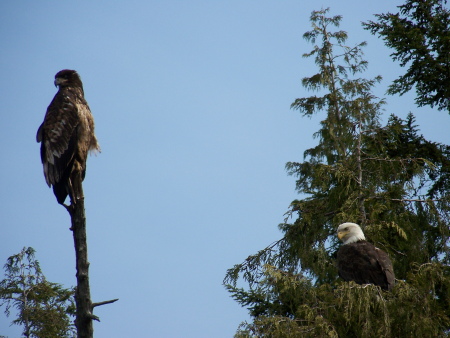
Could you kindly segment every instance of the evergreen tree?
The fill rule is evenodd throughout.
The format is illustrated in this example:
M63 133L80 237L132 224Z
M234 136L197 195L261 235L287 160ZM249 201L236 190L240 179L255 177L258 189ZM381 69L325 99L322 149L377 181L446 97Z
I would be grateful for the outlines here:
M339 27L341 16L327 17L328 9L313 12L311 16L312 30L304 34L304 38L314 45L314 49L303 57L314 57L319 72L302 80L305 88L314 91L317 95L296 99L292 107L307 117L317 113L325 113L320 130L313 135L319 140L317 146L305 151L303 162L289 162L286 166L288 173L297 177L296 188L304 198L292 202L285 221L279 227L283 234L282 238L228 270L224 282L234 299L248 308L253 319L252 323L243 323L236 336L241 337L257 336L278 337L358 336L371 337L444 336L450 328L449 212L450 164L450 147L428 141L419 134L411 114L404 120L392 114L385 126L380 125L380 112L384 101L377 98L370 91L381 78L365 79L357 77L368 65L362 58L364 43L351 47L344 45L348 35L343 31L331 32L330 27ZM362 226L369 241L386 251L393 260L397 283L392 292L385 292L376 286L343 282L338 277L335 261L335 255L338 245L335 233L338 225L344 222L357 222ZM245 283L247 287L237 287L238 282Z
M0 281L0 306L5 305L5 312L8 317L12 307L16 308L18 315L16 319L11 323L18 325L23 325L23 335L26 337L40 337L44 338L57 337L74 337L75 332L69 316L73 316L75 309L73 299L73 290L65 289L59 284L48 282L42 273L39 263L35 258L35 250L30 247L23 249L20 253L9 257L5 266L5 278Z
M401 76L390 85L388 93L401 95L409 91L415 86L417 95L416 102L419 106L429 105L432 107L436 106L440 110L450 110L450 88L448 84L450 77L450 12L445 6L447 0L407 0L404 5L399 6L399 12L394 14L390 13L374 15L378 18L363 25L373 34L378 34L385 42L387 46L395 50L391 55L394 61L399 61L402 67L409 67L405 74Z

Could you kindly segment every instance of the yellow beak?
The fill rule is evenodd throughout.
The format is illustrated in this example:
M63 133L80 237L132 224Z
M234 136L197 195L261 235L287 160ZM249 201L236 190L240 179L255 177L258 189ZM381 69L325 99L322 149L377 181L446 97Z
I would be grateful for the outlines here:
M337 236L339 239L340 240L348 234L348 231L339 231L337 234Z

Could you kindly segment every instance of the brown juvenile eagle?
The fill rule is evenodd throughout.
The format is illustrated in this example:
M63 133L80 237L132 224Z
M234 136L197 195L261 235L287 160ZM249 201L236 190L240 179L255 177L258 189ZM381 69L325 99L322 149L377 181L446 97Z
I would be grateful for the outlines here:
M56 74L54 84L60 88L48 107L44 120L37 132L36 140L41 143L41 157L45 178L49 187L53 185L53 190L58 202L63 205L68 194L72 203L76 203L77 199L83 198L81 183L85 177L87 156L89 151L101 151L94 133L94 120L87 102L84 97L83 85L77 71L64 69Z
M374 284L379 286L385 290L391 290L394 285L395 278L393 268L391 261L386 253L365 240L364 234L359 225L354 223L343 223L338 228L337 233L338 237L343 243L337 253L337 265L340 277L347 281L353 281L359 284Z

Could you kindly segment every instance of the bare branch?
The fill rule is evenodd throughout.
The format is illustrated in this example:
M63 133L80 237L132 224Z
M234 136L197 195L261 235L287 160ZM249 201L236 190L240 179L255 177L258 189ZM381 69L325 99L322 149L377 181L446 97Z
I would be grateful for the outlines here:
M418 202L422 203L429 202L435 202L442 201L442 199L424 199L426 200L418 199L390 199L391 201L404 202Z
M101 302L93 303L92 306L93 308L99 306L100 306L108 304L113 303L119 300L120 299L112 299L114 300L110 300Z

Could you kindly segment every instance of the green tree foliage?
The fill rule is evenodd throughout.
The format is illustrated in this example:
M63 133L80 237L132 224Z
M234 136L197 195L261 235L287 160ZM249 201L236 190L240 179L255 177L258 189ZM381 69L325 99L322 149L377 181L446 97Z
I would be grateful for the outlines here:
M378 34L385 42L387 46L395 50L391 55L394 60L399 61L402 67L409 66L408 70L391 84L388 91L389 94L403 94L409 91L415 86L417 95L416 102L419 106L429 105L432 107L436 106L440 110L446 109L450 112L450 86L448 85L450 77L450 12L445 6L447 0L407 0L405 4L399 7L400 11L394 14L390 13L376 15L377 19L364 24L365 28L374 34Z
M74 315L73 290L65 289L59 284L48 282L43 275L38 262L35 258L35 250L30 247L23 249L20 253L9 257L4 267L5 271L5 278L0 281L0 306L5 306L5 313L8 317L11 313L11 308L15 308L18 313L17 318L11 323L24 326L23 335L26 337L43 337L47 338L56 337L74 337L74 328L69 318Z
M289 174L297 177L296 188L304 198L292 202L284 223L279 225L283 237L227 271L224 284L237 302L248 308L253 319L252 323L242 323L236 337L321 337L385 337L444 336L450 328L450 272L449 229L450 147L429 141L419 134L411 113L405 120L392 114L384 127L380 122L381 108L385 102L373 96L371 89L382 78L366 79L357 76L367 68L367 62L362 59L364 43L351 47L344 45L348 35L343 31L331 32L330 27L339 27L341 16L327 17L328 8L311 14L312 30L303 36L314 45L313 50L303 57L313 57L319 72L302 80L305 88L313 91L315 95L294 100L292 107L307 117L317 113L325 113L319 131L313 135L319 140L318 145L304 152L304 162L289 162L286 166ZM338 225L347 221L361 224L368 240L387 252L393 261L397 282L392 292L386 292L375 286L343 282L338 276L334 258L339 244L335 233Z

